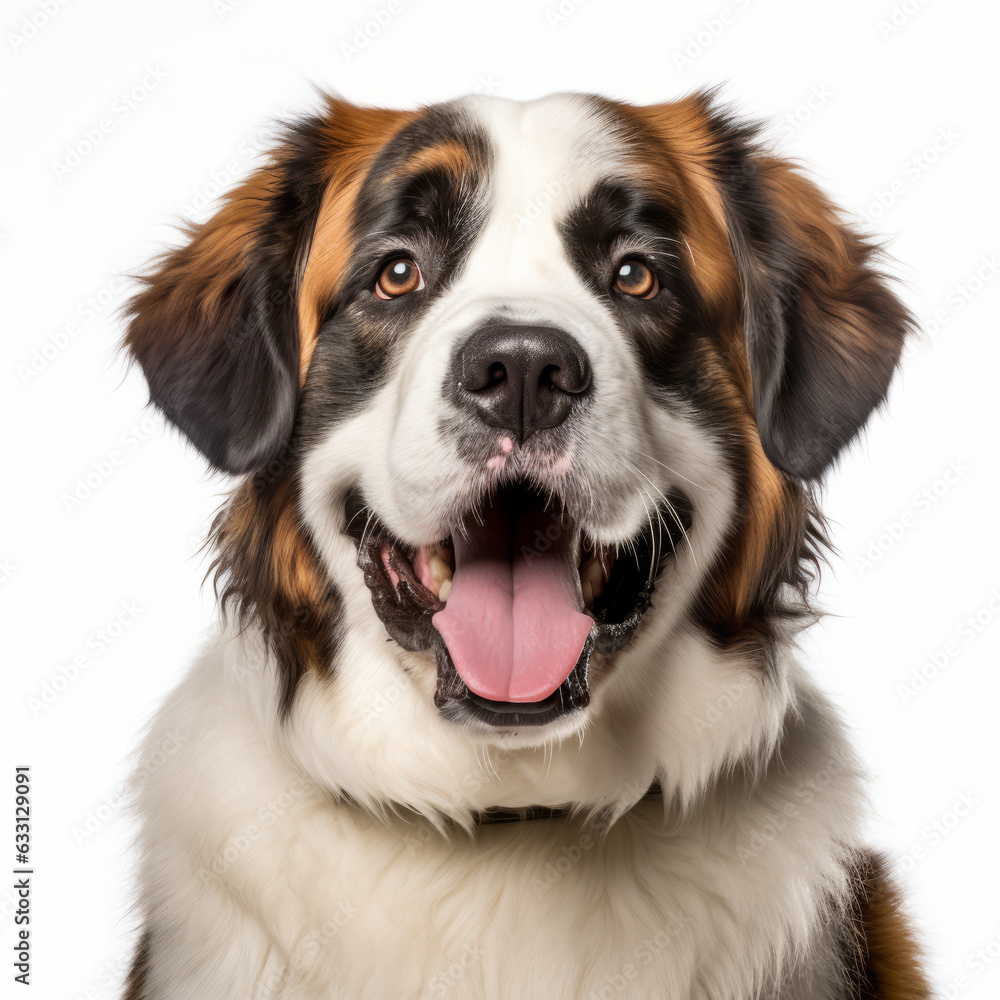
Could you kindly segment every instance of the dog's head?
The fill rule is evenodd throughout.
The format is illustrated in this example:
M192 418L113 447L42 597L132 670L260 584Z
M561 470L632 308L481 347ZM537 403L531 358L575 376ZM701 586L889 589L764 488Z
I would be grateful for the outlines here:
M263 628L277 668L283 711L292 711L300 684L344 686L358 711L388 693L390 662L425 721L486 742L541 743L581 730L601 711L641 730L655 704L661 725L681 731L742 671L767 666L801 604L817 534L809 490L885 398L909 319L873 265L873 251L801 172L756 147L754 133L698 95L670 104L640 108L595 97L560 95L529 103L471 98L416 111L373 111L330 98L321 114L293 125L269 162L161 263L134 301L127 345L147 375L153 401L219 469L250 476L220 519L218 538L228 598ZM676 651L696 648L728 670L678 665ZM688 724L664 716L667 690Z

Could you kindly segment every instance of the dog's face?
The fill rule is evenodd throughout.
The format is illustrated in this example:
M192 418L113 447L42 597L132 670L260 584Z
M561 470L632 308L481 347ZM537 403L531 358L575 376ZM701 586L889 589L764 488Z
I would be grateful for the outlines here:
M755 149L752 133L699 97L643 109L588 96L561 95L525 104L472 98L415 112L374 111L330 100L323 114L295 125L275 154L185 246L170 253L135 301L128 345L147 373L154 402L223 470L252 474L219 524L220 562L240 612L261 624L278 668L283 709L288 713L304 680L355 700L387 662L408 675L407 697L463 738L515 746L550 743L613 715L621 727L667 727L697 743L690 722L741 672L759 669L758 710L766 712L767 671L799 605L817 532L808 490L884 398L907 326L907 315L871 266L872 248L844 225L821 193L787 164ZM692 667L673 655L693 643L706 654Z

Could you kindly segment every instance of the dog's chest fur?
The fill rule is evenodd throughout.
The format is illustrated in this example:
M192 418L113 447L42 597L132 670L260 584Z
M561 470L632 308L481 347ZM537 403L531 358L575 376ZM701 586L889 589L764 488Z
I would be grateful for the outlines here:
M801 723L790 726L776 763L759 776L735 775L687 817L665 813L661 797L646 797L613 824L561 817L440 830L411 813L374 818L350 802L336 802L269 750L247 699L224 694L233 664L217 649L207 654L161 712L147 743L143 808L161 819L145 833L145 885L169 885L169 909L159 908L148 978L150 994L184 998L352 997L557 998L651 996L667 998L838 997L842 973L835 922L823 927L847 892L843 844L855 841L856 776L834 730L816 716L810 689L800 693ZM793 987L790 960L798 950L809 953L809 983ZM804 739L808 723L819 725Z

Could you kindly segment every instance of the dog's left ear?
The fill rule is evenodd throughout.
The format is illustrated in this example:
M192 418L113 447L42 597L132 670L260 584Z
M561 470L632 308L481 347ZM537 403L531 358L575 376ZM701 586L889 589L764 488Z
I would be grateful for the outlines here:
M803 480L817 478L826 470L884 400L912 319L876 266L877 248L851 228L821 191L784 159L748 154L727 178L730 239L743 287L743 321L757 423L763 448L776 467Z
M291 435L298 391L300 349L296 308L296 269L309 229L300 219L280 162L273 162L240 185L210 221L187 229L187 243L167 253L130 304L125 347L141 366L149 385L151 401L221 470L238 474L258 470L277 454Z

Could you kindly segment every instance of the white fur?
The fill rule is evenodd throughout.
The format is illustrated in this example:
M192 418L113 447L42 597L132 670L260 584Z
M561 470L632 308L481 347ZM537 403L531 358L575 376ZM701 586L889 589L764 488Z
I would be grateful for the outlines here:
M487 125L499 151L486 226L452 292L434 305L399 351L397 373L360 414L334 428L306 457L301 510L343 599L341 641L332 677L305 676L287 721L278 720L276 670L257 635L222 633L158 714L143 751L150 761L168 734L182 734L180 750L143 771L141 904L154 937L148 996L158 1000L427 997L567 1000L597 996L730 1000L772 995L781 974L813 949L823 912L844 892L844 853L858 842L858 769L835 714L792 659L790 642L776 672L767 676L715 650L690 622L689 606L734 515L733 484L718 446L683 407L644 393L638 359L614 319L576 275L556 233L562 215L598 177L629 170L607 129L580 98L558 97L526 105L473 99L467 109ZM448 516L489 474L464 466L441 427L440 376L458 339L501 302L524 322L553 322L577 337L590 355L599 392L568 473L593 491L587 530L610 545L640 530L657 493L682 484L696 504L695 527L669 563L635 641L594 689L592 705L557 723L521 733L477 737L440 717L433 705L434 660L388 643L343 528L342 496L356 482L392 532L416 545L442 537ZM473 828L470 814L492 806L566 805L577 810L573 817ZM664 788L663 800L642 798L655 778Z
M724 669L695 637L679 641L659 671L665 680L644 723L610 705L582 739L543 751L489 751L451 739L424 700L403 690L384 714L381 734L399 733L388 747L378 748L351 695L332 698L316 684L301 692L292 723L281 728L273 710L273 678L261 652L249 638L226 636L199 663L163 709L146 744L151 755L170 732L184 740L180 749L149 773L140 801L145 817L142 882L151 925L158 930L150 996L200 998L443 996L437 985L449 979L447 996L458 998L574 998L589 996L743 999L776 975L779 961L808 950L827 893L842 890L844 848L858 842L857 767L829 707L790 661L784 691L761 697L735 663ZM606 829L568 818L443 831L434 810L459 816L472 806L566 800L581 783L594 800L638 799L654 773L688 772L694 785L704 764L699 746L674 737L673 724L690 733L692 717L706 725L704 743L734 748L746 740L776 741L782 708L794 705L810 722L810 744L786 751L783 768L766 772L746 798L728 804L712 793L683 809L645 800ZM369 793L363 807L338 800L325 776L332 771ZM426 807L426 813L373 807L382 786ZM463 961L460 977L448 970ZM625 981L625 990L602 988Z

